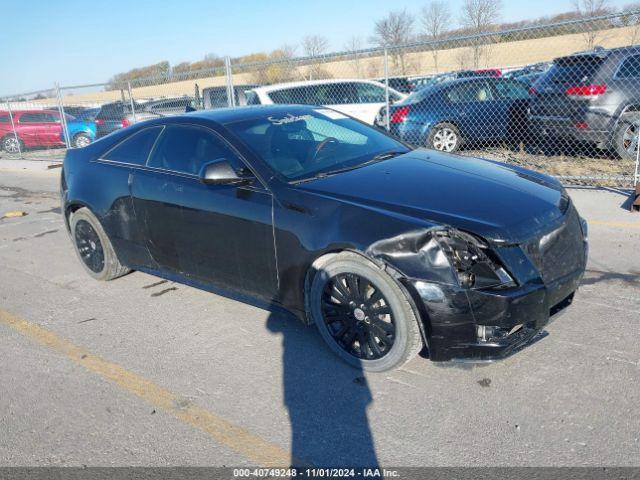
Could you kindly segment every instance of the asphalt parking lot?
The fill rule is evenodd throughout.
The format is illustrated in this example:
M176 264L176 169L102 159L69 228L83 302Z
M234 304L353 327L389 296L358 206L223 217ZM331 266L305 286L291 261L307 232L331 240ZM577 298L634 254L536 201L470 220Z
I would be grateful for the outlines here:
M73 251L62 222L57 194L59 169L47 172L0 172L0 216L11 211L25 211L27 216L0 219L0 456L0 466L46 466L287 465L293 460L319 465L448 466L640 466L640 458L640 260L640 215L624 210L625 191L570 189L577 207L590 224L590 259L587 274L573 306L547 329L549 336L505 361L481 366L436 364L420 357L393 373L364 375L336 359L313 329L280 312L273 312L137 272L108 283L96 283L85 274Z

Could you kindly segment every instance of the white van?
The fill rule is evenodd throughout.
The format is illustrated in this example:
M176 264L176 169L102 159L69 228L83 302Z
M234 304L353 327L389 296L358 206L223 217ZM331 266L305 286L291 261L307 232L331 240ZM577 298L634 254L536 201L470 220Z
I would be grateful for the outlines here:
M333 79L284 83L254 88L247 93L247 104L302 104L327 106L367 123L373 124L377 114L385 103L385 85L379 82L367 80L347 79ZM405 95L389 87L389 101L393 103L405 99Z

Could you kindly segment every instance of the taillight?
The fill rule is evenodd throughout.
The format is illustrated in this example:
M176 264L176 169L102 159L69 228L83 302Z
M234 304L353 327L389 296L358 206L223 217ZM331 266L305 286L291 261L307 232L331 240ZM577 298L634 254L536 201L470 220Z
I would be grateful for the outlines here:
M94 120L96 125L104 125L105 121L106 120L102 119L97 118Z
M603 84L599 84L597 85L586 85L572 86L568 87L565 93L570 96L583 97L591 97L603 94L607 91L607 85Z
M122 119L121 123L121 127L124 128L128 127L130 124L130 123L126 117Z
M537 90L533 87L530 87L528 92L530 96L536 96L538 94Z
M394 111L390 119L390 123L402 123L406 118L409 113L410 109L408 106L404 106Z

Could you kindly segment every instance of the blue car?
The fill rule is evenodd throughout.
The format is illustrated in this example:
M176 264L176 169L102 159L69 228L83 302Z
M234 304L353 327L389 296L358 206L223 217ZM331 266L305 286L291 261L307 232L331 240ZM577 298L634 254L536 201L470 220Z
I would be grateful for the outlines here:
M85 147L95 141L96 137L96 125L94 120L90 116L78 118L70 115L66 115L66 120L70 143L72 147L77 148ZM64 132L61 130L61 141L65 144Z
M447 152L457 151L465 143L501 140L522 140L528 132L527 117L529 94L526 86L517 81L502 78L476 77L449 81L427 87L411 95L404 100L390 107L389 120L391 134L410 144L423 146ZM379 126L386 122L382 111L375 123Z

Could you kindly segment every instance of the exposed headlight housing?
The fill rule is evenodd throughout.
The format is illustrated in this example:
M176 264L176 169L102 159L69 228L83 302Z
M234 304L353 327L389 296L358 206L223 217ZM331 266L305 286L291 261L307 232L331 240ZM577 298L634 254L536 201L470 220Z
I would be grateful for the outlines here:
M500 263L497 257L483 241L471 235L451 229L436 231L436 238L457 276L460 286L470 289L497 288L506 288L516 286L516 283Z

